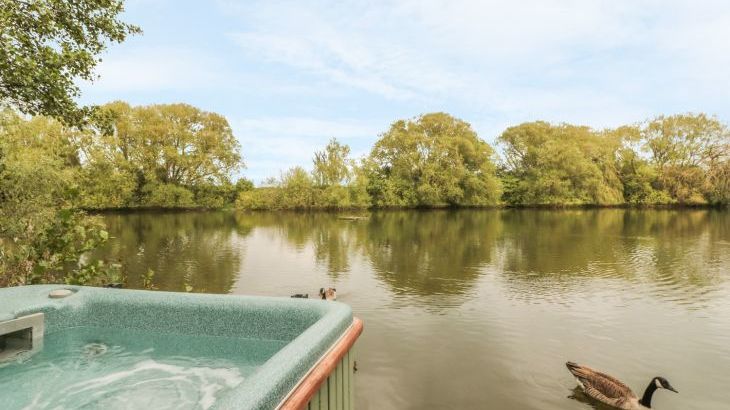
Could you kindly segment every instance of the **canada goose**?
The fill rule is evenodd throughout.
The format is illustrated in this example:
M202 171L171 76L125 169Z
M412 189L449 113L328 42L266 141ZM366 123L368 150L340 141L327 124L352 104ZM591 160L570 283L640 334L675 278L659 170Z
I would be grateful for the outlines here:
M328 300L332 301L336 300L336 289L334 288L328 288L325 290L324 288L320 288L319 295L323 300Z
M611 376L572 362L566 362L567 369L576 377L579 385L587 395L594 399L606 404L620 409L631 410L637 410L651 408L651 402L653 394L657 389L662 388L678 393L664 377L654 377L647 387L641 400L624 384Z

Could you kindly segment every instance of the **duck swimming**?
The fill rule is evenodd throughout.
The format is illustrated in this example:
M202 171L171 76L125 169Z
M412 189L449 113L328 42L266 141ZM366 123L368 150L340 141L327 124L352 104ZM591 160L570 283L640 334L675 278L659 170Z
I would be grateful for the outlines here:
M596 400L619 409L630 410L638 410L651 408L651 402L654 392L658 389L666 389L678 393L665 378L657 376L653 378L647 387L641 399L636 396L629 387L613 377L584 366L571 362L566 362L567 369L576 377L579 385L588 396Z
M336 300L336 289L334 288L320 288L319 295L323 300L327 300L332 301Z

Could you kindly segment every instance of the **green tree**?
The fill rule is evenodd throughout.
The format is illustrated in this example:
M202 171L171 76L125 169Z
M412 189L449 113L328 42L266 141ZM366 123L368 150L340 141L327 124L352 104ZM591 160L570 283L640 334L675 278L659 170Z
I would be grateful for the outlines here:
M263 187L255 188L248 180L243 183L244 188L238 191L236 208L251 210L280 209L295 209L300 210L327 209L365 208L370 206L370 199L367 192L367 179L361 168L348 158L350 148L332 139L324 150L316 152L313 159L314 169L311 175L301 167L294 167L283 173L279 180L270 179L265 182Z
M192 207L195 205L193 193L184 187L173 184L159 183L145 185L147 192L145 205L153 207L166 208L183 208Z
M282 200L287 208L300 209L308 209L313 207L314 199L313 180L309 173L301 167L293 167L282 174L280 184L282 191Z
M366 178L353 160L349 158L350 150L349 146L341 144L333 137L324 150L315 152L313 160L314 168L312 175L315 183L314 207L327 209L364 208L370 206L370 199L367 193L367 185Z
M121 22L117 17L124 11L120 0L36 0L30 1L0 0L0 106L3 110L0 116L0 286L45 282L96 283L118 279L118 266L85 260L80 256L107 240L108 235L99 221L78 210L74 204L78 190L78 169L82 162L75 147L80 133L59 124L81 124L92 110L79 108L75 101L80 91L74 80L94 80L93 70L108 42L122 42L127 35L140 32L138 27ZM6 107L29 114L44 115L25 121Z
M248 191L254 189L254 185L252 181L244 177L240 177L236 182L234 188L235 192L238 193Z
M137 107L130 107L125 103L115 102L103 107L104 113L100 117L111 120L111 127L102 121L99 129L107 128L107 135L99 138L96 148L103 154L106 160L118 163L122 166L130 166L142 169L162 182L186 186L191 186L203 182L228 182L230 174L242 165L239 145L225 117L215 113L207 112L186 104L166 104Z
M349 158L350 150L349 146L341 144L333 137L324 150L315 152L313 161L314 167L313 174L315 185L324 186L345 184L350 180L352 162Z
M77 190L78 165L61 134L63 128L58 122L39 117L26 121L6 109L0 117L0 286L50 282L85 283L100 283L119 280L119 266L105 264L101 261L84 260L81 256L109 239L103 225L97 218L88 217L74 206Z
M376 206L492 205L499 202L501 187L495 172L494 153L491 147L477 136L469 124L444 113L424 114L414 120L401 120L394 122L375 144L365 165L368 182L368 191Z
M621 140L617 132L597 132L587 127L575 126L567 124L554 125L539 121L508 128L499 138L499 142L504 146L505 172L509 179L506 184L505 198L510 204L529 205L569 205L592 204L607 205L624 203L623 190L616 164L616 153L621 145Z
M643 125L641 132L645 150L650 153L652 162L657 168L659 185L678 203L697 204L707 203L708 175L714 174L716 169L721 168L730 155L730 130L716 118L701 114L681 114L670 116L661 116L649 121Z
M707 185L707 197L709 202L716 205L730 205L730 159L723 162L714 165L710 170L708 174Z
M134 174L125 169L117 169L113 163L99 161L86 164L80 171L79 194L76 205L84 209L120 209L135 206L136 179Z
M282 191L280 187L267 186L265 187L261 187L239 193L238 199L236 201L236 207L245 210L277 210L285 207L282 203Z
M730 143L730 130L716 118L701 114L680 114L671 116L659 116L647 122L641 130L642 137L652 156L653 161L661 168L668 166L689 167L697 167L707 165L727 157Z
M155 168L157 176L162 182L190 186L203 182L212 182L216 183L229 182L229 174L241 167L240 147L227 120L219 114L204 111L186 104L170 104L166 105L155 105L142 108L138 118L141 118L141 136L152 136L147 141L150 145L141 147L149 168Z
M101 107L95 114L93 126L79 137L79 150L88 170L105 169L106 173L98 176L100 184L85 185L83 198L87 207L114 207L118 203L125 203L129 206L193 206L195 202L204 207L219 207L233 200L236 195L230 181L230 175L242 166L240 147L226 119L221 115L204 111L186 104L174 104L133 107L123 102L114 102ZM113 196L106 202L101 194L112 181L126 188L132 185L133 189L124 191L126 199ZM168 198L171 203L162 203Z
M363 165L354 165L352 172L353 176L348 186L350 202L350 206L354 208L369 208L372 204L371 198L368 192L368 178Z
M49 115L70 122L76 123L82 120L86 113L79 109L74 99L80 94L75 80L79 79L91 81L95 79L94 68L100 60L98 56L106 47L108 43L121 43L128 35L142 32L138 27L120 21L119 17L123 11L123 1L119 0L0 0L0 104L14 107L25 113Z
M623 188L623 193L626 203L634 205L650 205L667 204L672 203L672 198L664 191L660 188L658 180L658 173L655 167L646 159L641 157L637 152L630 148L624 148L619 151L619 168L620 176Z

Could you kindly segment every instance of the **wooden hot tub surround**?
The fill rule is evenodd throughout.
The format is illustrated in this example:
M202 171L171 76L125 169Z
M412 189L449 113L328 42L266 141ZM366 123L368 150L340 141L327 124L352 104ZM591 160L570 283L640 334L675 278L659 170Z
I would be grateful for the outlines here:
M354 385L355 359L354 345L363 330L363 323L360 319L355 317L352 324L343 335L333 346L314 366L304 377L281 404L278 409L285 410L319 410L326 409L331 410L354 409Z

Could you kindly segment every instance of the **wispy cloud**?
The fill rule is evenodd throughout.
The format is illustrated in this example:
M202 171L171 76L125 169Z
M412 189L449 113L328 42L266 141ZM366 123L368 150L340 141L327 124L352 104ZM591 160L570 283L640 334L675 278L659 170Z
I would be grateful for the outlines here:
M323 148L331 138L336 138L341 142L351 145L353 157L357 157L365 153L366 148L381 130L361 121L349 120L327 120L299 117L265 117L263 118L253 118L231 119L231 125L241 144L246 157L248 170L246 174L257 182L271 176L278 176L281 171L296 165L310 167L313 153Z
M245 20L246 31L232 33L233 37L250 57L313 73L341 86L364 90L390 98L421 101L426 104L447 100L451 105L470 104L482 111L498 111L512 118L530 116L553 117L567 114L566 121L579 118L615 121L629 109L640 115L654 111L654 100L658 94L669 104L686 99L680 88L690 86L707 99L708 86L730 91L730 77L725 69L730 53L722 52L730 35L730 4L716 1L699 4L695 2L534 0L521 2L483 1L404 0L368 3L356 2L269 2L240 5L224 4ZM672 82L673 88L660 83L664 80Z
M460 85L460 80L407 45L398 42L386 35L378 35L374 23L380 16L360 7L354 6L347 11L347 7L331 7L311 8L301 3L276 4L264 3L257 6L227 5L241 16L248 16L247 31L233 32L231 36L249 56L271 62L279 63L317 75L344 86L348 86L393 99L410 99L433 92L443 92Z
M377 132L372 125L354 120L325 120L306 117L261 117L257 118L246 118L238 120L233 120L233 125L242 132L264 134L268 136L283 135L293 135L305 137L336 137L340 139L350 139L361 138L365 136L375 136L374 133Z
M111 47L99 69L102 79L88 88L93 103L122 98L141 103L183 100L224 114L231 120L249 165L246 174L258 180L295 164L310 165L311 154L334 136L350 144L356 154L364 153L391 121L433 111L447 111L472 123L483 138L491 140L508 125L539 119L575 122L603 128L636 121L661 113L704 111L730 121L730 2L720 0L526 0L515 2L496 0L351 0L217 1L214 5L164 0L136 0L127 4L131 21L140 23L146 33L123 45Z
M224 83L226 77L224 72L217 56L203 54L199 51L167 47L156 47L154 48L138 48L108 52L96 70L100 78L92 84L84 84L88 88L93 88L94 92L113 92L146 91L161 92L168 90L179 91L212 87Z

